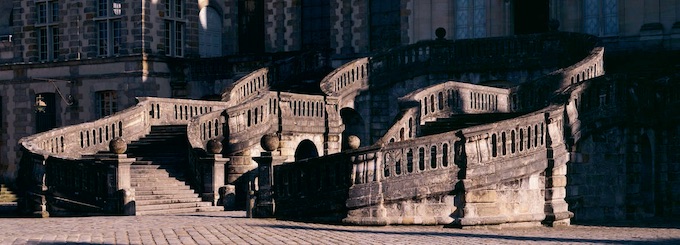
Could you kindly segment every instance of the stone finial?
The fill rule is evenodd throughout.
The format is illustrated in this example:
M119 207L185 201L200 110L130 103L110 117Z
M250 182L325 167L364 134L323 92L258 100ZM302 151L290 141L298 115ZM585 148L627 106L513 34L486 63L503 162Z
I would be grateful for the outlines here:
M120 137L116 137L109 142L109 151L110 151L116 154L124 154L127 149L127 144L124 139Z
M275 134L267 134L263 135L260 142L261 146L264 150L269 152L273 151L277 149L279 145L279 139L277 135Z
M361 142L359 137L355 135L351 135L347 137L347 144L348 142L349 149L358 149L360 145Z
M437 38L437 40L444 40L445 35L446 37L446 32L445 28L440 27L435 30L435 34Z
M206 146L209 153L216 154L218 154L222 152L223 147L222 142L216 139L212 139L207 142L207 146Z

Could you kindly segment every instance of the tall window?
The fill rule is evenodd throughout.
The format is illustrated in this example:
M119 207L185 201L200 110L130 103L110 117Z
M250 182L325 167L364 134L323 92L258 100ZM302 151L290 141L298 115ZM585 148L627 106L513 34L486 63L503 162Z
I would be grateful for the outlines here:
M460 39L471 38L478 38L486 36L486 8L485 4L486 0L456 0L456 14L455 18L456 24L456 38Z
M186 21L185 16L185 5L183 0L165 0L165 28L164 26L165 33L164 41L165 45L165 54L168 56L175 56L180 57L184 55L184 37Z
M117 98L116 91L109 90L107 91L100 91L95 93L95 113L98 118L102 118L114 114L117 110Z
M619 30L618 25L618 0L584 0L584 18L583 22L584 26L584 32L595 35L602 36L607 36L618 35Z
M369 10L370 8L370 48L374 51L384 50L401 45L401 10L400 1L392 1L370 0Z
M98 55L103 56L119 55L120 53L122 39L121 37L122 23L121 19L122 13L122 0L97 0L97 16L95 20L97 29L97 43Z
M239 44L239 51L242 53L260 53L265 51L264 41L265 39L264 6L264 1L260 0L238 0L238 12L239 18L238 22Z
M59 5L58 1L36 1L37 20L36 25L38 53L40 60L45 61L53 60L59 57L59 31L58 27L59 17Z
M222 56L222 22L221 17L215 9L211 7L204 7L199 13L199 19L200 23L199 30L199 53L201 57L217 57Z
M330 47L330 2L327 0L303 0L302 3L302 49L317 48L325 49Z

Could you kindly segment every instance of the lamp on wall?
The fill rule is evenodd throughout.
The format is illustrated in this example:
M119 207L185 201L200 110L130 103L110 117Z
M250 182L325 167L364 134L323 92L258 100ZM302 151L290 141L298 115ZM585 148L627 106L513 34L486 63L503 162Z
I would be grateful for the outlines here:
M71 106L75 104L75 100L73 98L70 94L65 96L62 93L59 88L55 83L55 81L58 82L64 82L70 85L71 81L54 79L36 78L32 78L33 80L46 81L51 83L55 88L57 92L62 99L66 104L67 106ZM40 112L45 112L45 109L47 106L46 102L43 101L44 97L43 98L40 94L36 97L35 106L37 111Z

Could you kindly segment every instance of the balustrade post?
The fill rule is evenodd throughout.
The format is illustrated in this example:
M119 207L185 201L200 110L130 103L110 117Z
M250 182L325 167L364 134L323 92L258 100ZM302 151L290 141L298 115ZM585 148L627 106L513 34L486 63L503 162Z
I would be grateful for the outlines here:
M221 153L222 149L222 144L217 140L212 140L208 142L208 149L210 153L201 158L202 168L202 177L203 193L201 193L202 200L211 202L214 206L224 202L224 200L220 200L219 189L225 185L225 166L229 160L229 158L224 158Z
M570 225L570 220L573 216L572 212L568 211L568 205L565 200L567 179L566 177L567 169L566 163L556 164L559 159L556 159L554 152L557 149L553 149L553 143L565 144L560 141L553 141L551 134L559 134L555 128L558 127L548 112L545 115L545 122L548 129L546 132L546 145L547 167L545 171L545 200L544 211L546 216L542 223L549 226L561 226Z
M257 179L258 188L256 195L256 199L252 216L253 217L265 218L274 217L275 211L275 201L273 195L274 174L273 176L274 166L280 165L288 158L285 156L275 155L271 153L278 148L279 142L278 137L274 135L264 135L261 141L262 148L268 152L262 152L260 157L252 157L258 164L258 181Z
M45 181L47 156L34 154L26 150L23 150L24 155L22 158L22 165L20 171L20 178L22 178L26 189L23 194L23 197L19 199L19 208L24 212L33 217L38 217L45 218L49 217L46 193L48 189Z
M136 215L135 192L131 185L131 165L137 159L133 158L130 158L124 153L127 149L127 143L121 138L114 138L109 145L109 149L111 153L99 154L95 155L96 161L113 168L107 174L109 198L116 201L111 202L111 206L107 207L109 211L121 213L125 215Z

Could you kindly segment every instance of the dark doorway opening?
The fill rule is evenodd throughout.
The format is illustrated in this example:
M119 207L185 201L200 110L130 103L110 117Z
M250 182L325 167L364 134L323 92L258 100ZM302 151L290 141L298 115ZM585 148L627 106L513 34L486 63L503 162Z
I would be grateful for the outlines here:
M295 152L295 161L311 158L319 157L318 151L315 144L310 140L303 140L298 146Z
M36 101L40 100L44 102L46 106L41 110L35 112L36 118L36 133L44 132L52 129L56 127L56 115L57 110L56 106L55 93L42 93L37 95L36 96Z
M549 0L514 0L514 30L515 34L527 34L548 32L549 28Z

